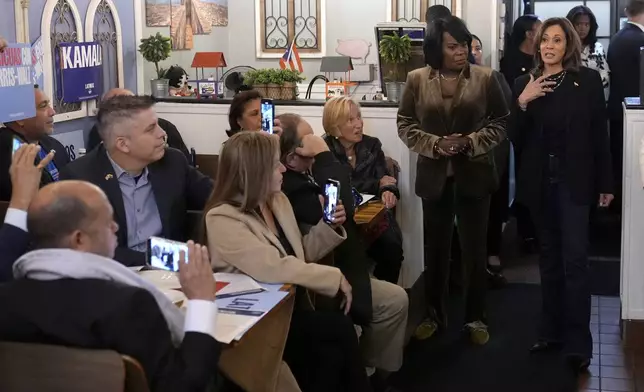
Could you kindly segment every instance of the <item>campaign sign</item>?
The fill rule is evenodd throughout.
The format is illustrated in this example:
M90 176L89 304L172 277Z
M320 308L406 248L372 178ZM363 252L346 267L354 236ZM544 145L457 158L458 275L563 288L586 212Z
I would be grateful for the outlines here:
M44 64L44 56L42 36L33 42L31 49L33 68L33 83L39 86L41 90L44 90L44 72L43 68Z
M101 83L102 61L102 49L100 43L89 42L84 43L64 43L59 44L59 49L56 53L56 76L59 82L57 92L59 98L66 102L77 102L95 99L99 97L101 93L100 88Z
M67 154L70 161L72 161L79 157L79 149L85 148L84 131L82 130L76 130L71 132L59 133L55 133L51 136L57 140L64 145Z
M32 65L31 46L28 44L9 44L4 53L0 54L0 122L4 123L34 117L36 113L35 102L34 89L32 81Z

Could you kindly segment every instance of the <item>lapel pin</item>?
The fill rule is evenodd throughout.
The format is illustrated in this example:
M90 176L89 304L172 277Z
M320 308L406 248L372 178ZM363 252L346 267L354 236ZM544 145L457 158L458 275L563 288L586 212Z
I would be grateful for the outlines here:
M113 178L113 175L112 174L108 174L105 176L105 180L109 180Z
M525 68L521 68L521 71L524 72L527 70Z
M577 87L579 87L579 84L576 82L574 82L574 85Z

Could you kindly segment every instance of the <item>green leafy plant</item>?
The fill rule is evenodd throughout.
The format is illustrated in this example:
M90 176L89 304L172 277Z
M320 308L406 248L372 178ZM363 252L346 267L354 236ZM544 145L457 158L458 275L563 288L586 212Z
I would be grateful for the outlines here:
M249 86L271 84L283 85L286 83L297 83L301 82L305 79L300 72L287 69L284 70L272 68L252 70L244 74L244 84Z
M392 69L390 78L394 81L404 81L404 75L401 75L401 65L407 62L411 59L411 40L408 35L399 36L396 32L391 35L384 36L379 43L379 53L385 63L391 64Z
M141 43L139 46L139 51L146 61L154 63L158 79L163 79L167 70L159 67L159 62L163 61L169 58L172 50L170 38L164 36L157 32L156 35L152 35L148 38L141 39Z

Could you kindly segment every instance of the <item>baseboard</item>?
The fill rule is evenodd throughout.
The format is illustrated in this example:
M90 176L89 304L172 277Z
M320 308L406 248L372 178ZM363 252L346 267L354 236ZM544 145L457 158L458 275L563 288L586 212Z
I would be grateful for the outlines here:
M410 289L406 289L409 299L409 312L405 343L408 344L416 328L425 318L427 314L427 310L425 298L424 277L424 270Z
M637 353L644 353L644 320L622 320L621 326L622 332L622 339L624 347L630 351Z

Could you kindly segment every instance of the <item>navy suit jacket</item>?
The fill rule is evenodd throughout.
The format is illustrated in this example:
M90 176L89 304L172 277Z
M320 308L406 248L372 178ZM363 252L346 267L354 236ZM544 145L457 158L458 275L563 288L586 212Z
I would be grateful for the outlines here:
M30 240L29 234L21 229L9 224L4 223L0 228L0 282L5 282L13 279L12 269L14 262L24 254L28 248Z

